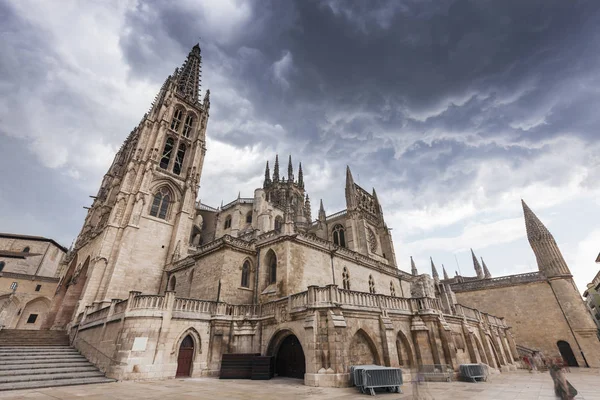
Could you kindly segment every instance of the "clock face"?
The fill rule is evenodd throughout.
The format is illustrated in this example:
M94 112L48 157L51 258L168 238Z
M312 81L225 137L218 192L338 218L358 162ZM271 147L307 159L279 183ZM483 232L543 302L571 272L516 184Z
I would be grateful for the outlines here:
M371 252L376 252L377 248L377 240L375 234L371 228L367 228L367 238Z

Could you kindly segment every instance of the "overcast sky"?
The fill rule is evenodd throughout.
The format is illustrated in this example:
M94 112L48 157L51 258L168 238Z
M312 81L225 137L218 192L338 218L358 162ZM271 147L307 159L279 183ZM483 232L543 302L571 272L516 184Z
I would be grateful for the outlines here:
M368 190L375 186L394 239L399 268L410 271L409 256L413 255L421 272L429 272L429 256L452 275L459 268L464 275L474 275L469 248L483 257L494 276L533 271L538 268L526 238L520 199L524 199L555 236L582 292L600 267L593 262L600 251L600 1L529 0L293 1L67 1L0 0L0 231L48 236L68 247L81 229L86 210L119 146L147 110L163 81L185 58L192 46L199 40L203 58L203 89L211 89L211 114L208 126L208 148L199 194L203 202L215 206L233 200L239 192L249 198L262 183L265 161L291 154L295 163L302 160L306 185L316 215L320 197L329 215L344 208L345 165L350 165L356 182Z

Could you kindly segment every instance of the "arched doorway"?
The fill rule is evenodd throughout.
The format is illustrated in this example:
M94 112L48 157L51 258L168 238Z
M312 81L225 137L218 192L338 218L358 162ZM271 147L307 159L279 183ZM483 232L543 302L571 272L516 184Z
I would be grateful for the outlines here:
M406 336L399 330L396 341L399 365L402 367L407 367L412 368L414 365L411 348L408 340Z
M559 349L560 353L562 357L566 362L568 366L573 367L579 367L578 363L576 359L569 343L561 340L557 342L557 345Z
M305 370L306 366L304 353L301 345L296 335L290 334L283 339L276 352L276 359L275 372L278 376L304 379Z
M350 343L349 353L350 357L350 365L381 365L380 359L375 345L369 336L360 328L353 337Z
M191 335L187 335L180 344L177 361L177 366L176 377L187 377L191 376L192 368L192 364L194 356L194 343L193 339Z
M39 330L43 320L48 312L50 301L49 299L43 297L39 297L27 303L23 310L21 311L21 315L18 323L16 329Z

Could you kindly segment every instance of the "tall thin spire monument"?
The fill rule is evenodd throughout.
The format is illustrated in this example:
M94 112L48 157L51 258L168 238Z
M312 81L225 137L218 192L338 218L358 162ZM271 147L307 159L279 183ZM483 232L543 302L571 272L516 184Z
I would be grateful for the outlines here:
M180 68L164 82L149 111L127 137L114 159L88 212L82 229L76 240L68 271L82 283L75 289L72 284L67 296L65 284L59 287L44 325L48 328L64 328L85 306L109 304L112 299L126 299L130 290L158 293L162 285L164 268L188 253L189 239L195 215L195 204L206 151L206 131L209 114L209 96L207 91L202 102L200 98L201 54L199 45L195 45ZM151 251L138 243L157 242Z
M553 236L545 226L523 200L521 200L523 209L528 240L536 257L539 270L547 277L562 276L571 276L571 273L559 249Z

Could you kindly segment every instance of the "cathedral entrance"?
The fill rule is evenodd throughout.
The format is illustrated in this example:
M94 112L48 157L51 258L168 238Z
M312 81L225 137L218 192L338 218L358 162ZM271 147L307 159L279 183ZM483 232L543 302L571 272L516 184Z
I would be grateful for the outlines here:
M182 342L180 346L178 355L176 377L187 377L191 376L191 369L193 360L194 352L194 343L192 337L189 335L187 335Z
M297 337L293 334L285 337L278 348L276 355L276 359L275 372L278 376L304 379L305 369L305 358L303 350Z
M563 359L564 359L568 366L573 367L579 367L578 363L576 359L569 343L565 341L558 341L557 344L558 347L561 355Z

